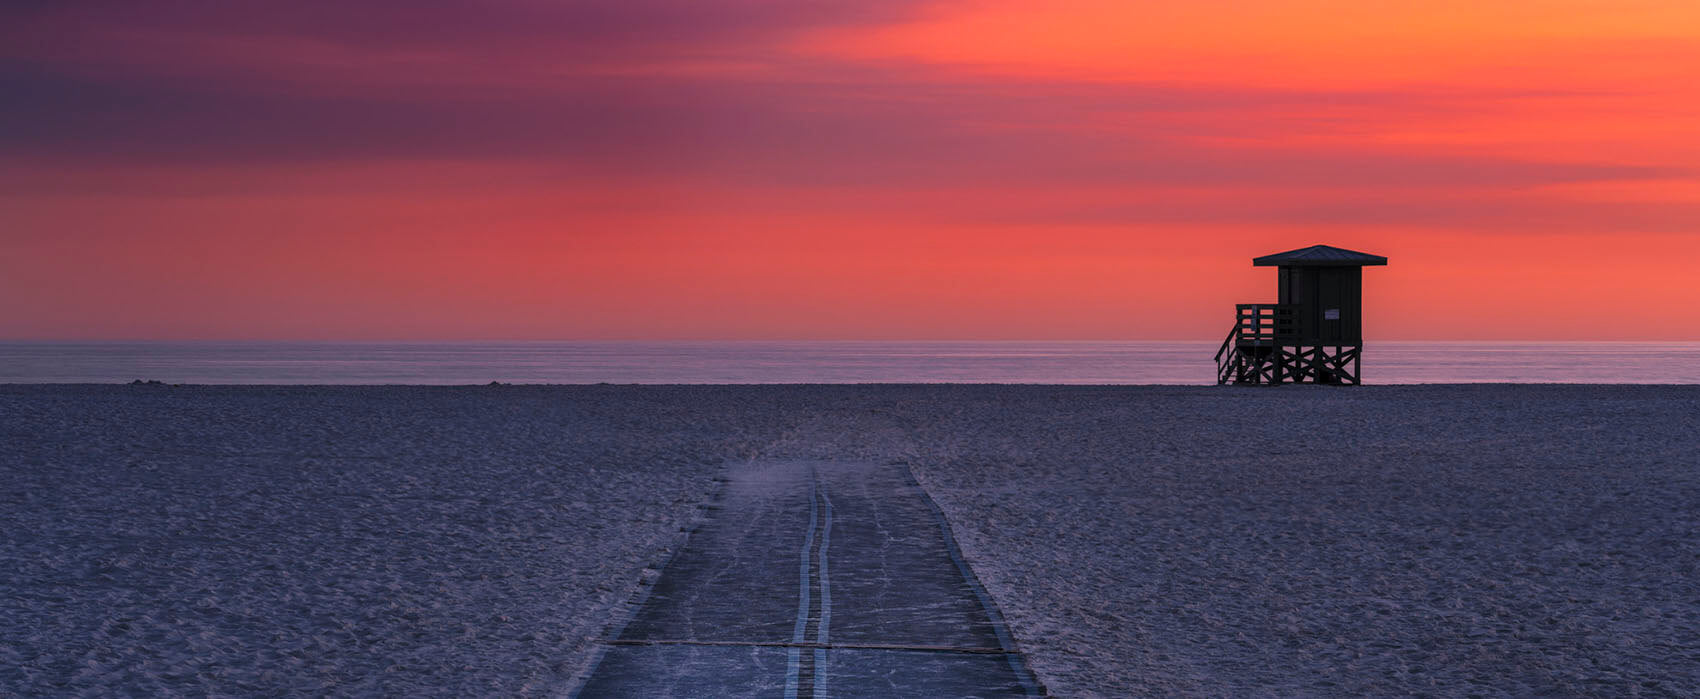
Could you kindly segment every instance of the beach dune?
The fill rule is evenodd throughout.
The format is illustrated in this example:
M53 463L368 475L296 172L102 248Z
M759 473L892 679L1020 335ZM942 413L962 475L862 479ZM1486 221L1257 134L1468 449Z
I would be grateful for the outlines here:
M0 693L30 695L76 692L217 693L562 694L581 684L602 636L704 516L728 465L771 458L906 463L944 512L961 548L1045 687L1058 696L1489 694L1693 694L1700 691L1700 387L1483 385L1260 389L963 385L315 387L80 386L0 386L0 663Z

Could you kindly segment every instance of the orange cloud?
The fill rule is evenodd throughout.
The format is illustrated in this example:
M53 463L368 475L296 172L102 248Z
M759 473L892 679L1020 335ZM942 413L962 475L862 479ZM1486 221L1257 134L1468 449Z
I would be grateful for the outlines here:
M1623 88L1625 78L1650 81L1679 79L1700 49L1700 7L1683 0L1398 0L1372 3L1343 0L1210 0L1182 3L1130 3L1111 0L1062 0L1037 4L1019 0L986 0L940 5L933 17L871 29L828 28L800 43L808 48L860 58L896 58L976 67L987 70L1086 79L1205 83L1247 83L1292 87L1374 87L1427 83L1454 86L1540 86L1589 84Z

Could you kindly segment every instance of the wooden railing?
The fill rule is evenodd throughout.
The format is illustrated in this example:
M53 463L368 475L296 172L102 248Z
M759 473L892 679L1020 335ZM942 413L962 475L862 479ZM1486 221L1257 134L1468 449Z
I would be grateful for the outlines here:
M1296 318L1299 306L1292 304L1236 304L1236 314L1237 346L1273 346L1296 337L1297 333Z
M1235 342L1239 334L1240 326L1236 323L1230 331L1215 356L1216 368L1216 377L1219 385L1228 383L1234 375L1243 359L1239 354Z
M1240 326L1236 323L1231 329L1227 336L1220 347L1214 358L1219 364L1222 362L1224 355L1229 352L1234 345L1240 330Z

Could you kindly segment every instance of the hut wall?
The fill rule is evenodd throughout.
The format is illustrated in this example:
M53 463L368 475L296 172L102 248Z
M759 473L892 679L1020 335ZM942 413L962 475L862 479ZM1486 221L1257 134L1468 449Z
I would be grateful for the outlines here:
M1296 318L1299 343L1309 345L1360 345L1362 336L1361 303L1361 267L1353 266L1323 267L1283 267L1278 268L1279 303L1299 305L1301 309Z

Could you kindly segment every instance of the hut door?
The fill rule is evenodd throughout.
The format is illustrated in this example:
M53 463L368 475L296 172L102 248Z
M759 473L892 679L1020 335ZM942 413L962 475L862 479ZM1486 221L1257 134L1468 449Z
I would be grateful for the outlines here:
M1340 344L1344 336L1342 318L1345 287L1343 270L1339 268L1328 268L1320 271L1317 298L1318 307L1315 311L1319 326L1317 335L1322 345Z

